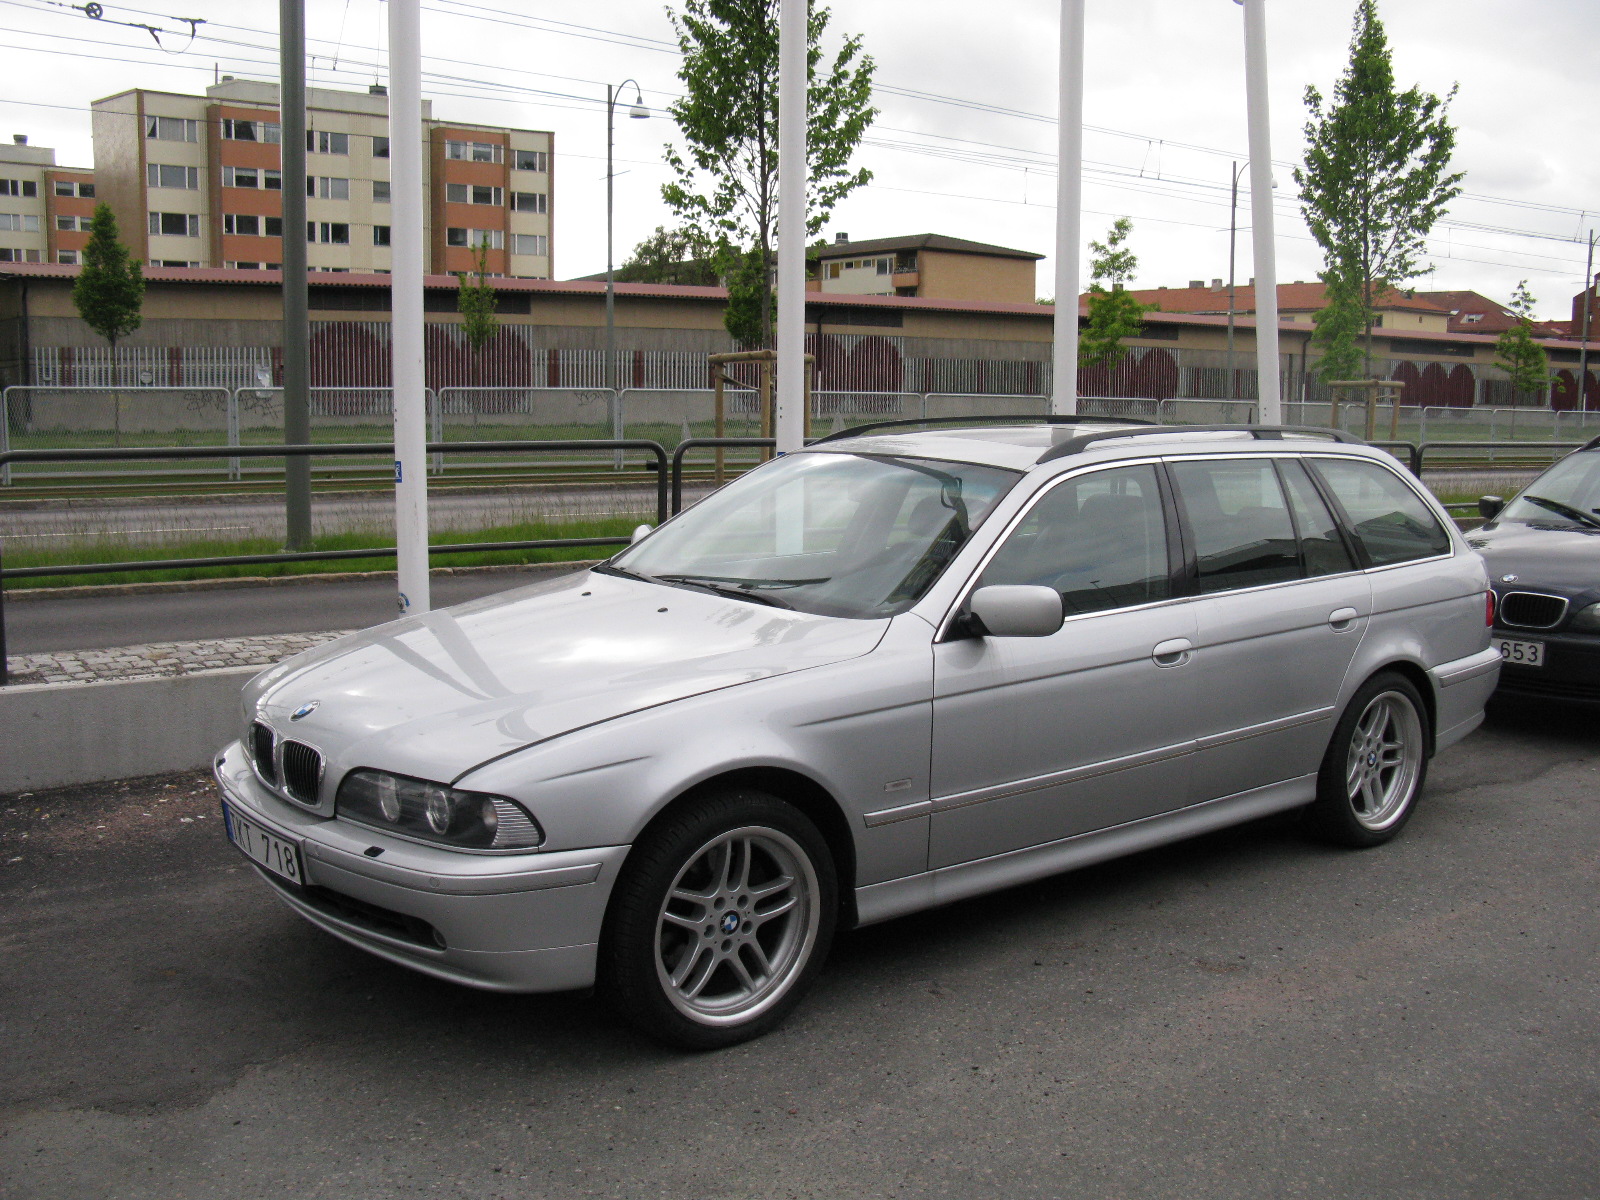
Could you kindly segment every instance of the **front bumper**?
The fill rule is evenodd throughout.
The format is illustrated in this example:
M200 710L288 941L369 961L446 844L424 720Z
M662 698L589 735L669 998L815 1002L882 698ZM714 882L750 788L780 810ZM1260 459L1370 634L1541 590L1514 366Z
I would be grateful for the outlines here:
M437 977L488 990L515 992L557 991L591 986L606 903L628 846L526 854L490 855L463 853L389 837L379 831L307 812L271 794L257 782L241 745L235 742L218 755L214 772L224 799L246 818L301 847L305 882L299 887L257 866L257 871L285 904L319 928L385 959Z
M1554 633L1536 633L1524 630L1498 627L1493 631L1496 637L1539 642L1545 646L1545 664L1540 667L1528 667L1505 663L1502 668L1496 699L1531 698L1600 705L1600 636Z

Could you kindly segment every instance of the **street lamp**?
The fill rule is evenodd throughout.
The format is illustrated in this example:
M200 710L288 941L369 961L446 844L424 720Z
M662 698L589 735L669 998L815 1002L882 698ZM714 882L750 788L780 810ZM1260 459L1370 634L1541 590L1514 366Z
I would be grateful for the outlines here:
M614 146L614 117L618 94L625 87L631 84L635 89L635 100L628 112L631 119L646 119L651 115L642 102L642 93L636 81L630 78L617 85L607 85L606 231L607 267L605 297L605 314L606 330L605 347L606 361L604 379L613 392L613 436L620 438L622 433L617 427L620 422L621 413L616 375L615 352L613 236L614 190L613 150Z

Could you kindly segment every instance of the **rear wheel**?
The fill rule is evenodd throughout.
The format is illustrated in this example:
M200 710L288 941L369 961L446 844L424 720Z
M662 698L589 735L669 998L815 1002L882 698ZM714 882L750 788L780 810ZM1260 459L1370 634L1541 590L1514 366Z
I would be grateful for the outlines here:
M1415 686L1402 675L1384 671L1366 682L1355 694L1336 727L1319 773L1317 800L1306 810L1306 824L1315 835L1334 843L1356 847L1376 846L1393 838L1411 817L1426 776L1430 741L1427 710Z
M826 843L809 819L789 804L762 792L736 790L701 797L647 833L631 854L614 891L601 946L600 985L620 1016L656 1037L689 1049L712 1049L756 1037L778 1024L797 1003L816 975L831 943L837 909L837 881Z

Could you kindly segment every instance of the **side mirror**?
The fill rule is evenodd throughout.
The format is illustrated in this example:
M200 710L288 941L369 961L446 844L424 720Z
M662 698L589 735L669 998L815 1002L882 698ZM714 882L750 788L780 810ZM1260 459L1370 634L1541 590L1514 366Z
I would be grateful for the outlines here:
M997 637L1043 637L1056 633L1063 625L1064 613L1061 595L1050 587L1034 585L990 585L979 589L972 594L970 605L971 612L985 635Z
M648 524L640 524L634 528L630 536L630 544L636 543L640 541L653 531L653 527Z
M1486 520L1493 520L1504 509L1506 502L1502 497L1491 495L1485 495L1480 497L1477 503L1480 515Z

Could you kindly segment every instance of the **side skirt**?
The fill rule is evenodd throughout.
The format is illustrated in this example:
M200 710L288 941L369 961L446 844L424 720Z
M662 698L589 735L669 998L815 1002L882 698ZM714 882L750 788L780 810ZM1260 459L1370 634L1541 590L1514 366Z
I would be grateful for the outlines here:
M863 926L1123 856L1308 804L1315 799L1316 775L1311 774L1118 826L856 889L857 926Z

